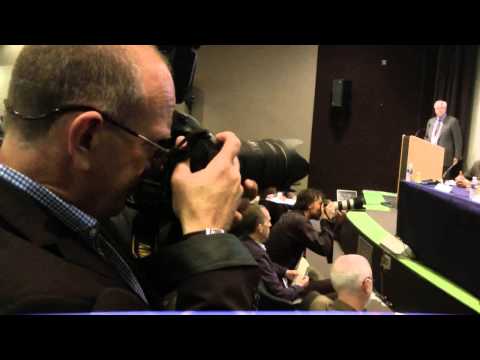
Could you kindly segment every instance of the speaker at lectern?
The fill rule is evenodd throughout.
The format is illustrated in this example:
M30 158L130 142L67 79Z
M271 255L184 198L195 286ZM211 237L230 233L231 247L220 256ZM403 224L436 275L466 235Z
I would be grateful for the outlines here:
M406 179L407 172L407 168L410 164L413 170L412 181L433 180L442 180L442 174L445 151L443 147L433 144L423 139L413 136L402 135L399 169L397 183L397 195L398 193L400 181Z

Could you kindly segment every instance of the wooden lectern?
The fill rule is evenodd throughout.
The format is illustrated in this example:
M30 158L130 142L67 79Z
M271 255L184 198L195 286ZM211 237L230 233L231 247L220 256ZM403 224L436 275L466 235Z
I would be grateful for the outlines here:
M441 180L442 176L445 148L433 144L420 138L413 136L402 135L401 151L398 177L397 182L397 193L398 195L399 185L401 180L405 180L406 176L406 172L408 164L413 164L413 173L412 180L419 181L431 179L432 180Z

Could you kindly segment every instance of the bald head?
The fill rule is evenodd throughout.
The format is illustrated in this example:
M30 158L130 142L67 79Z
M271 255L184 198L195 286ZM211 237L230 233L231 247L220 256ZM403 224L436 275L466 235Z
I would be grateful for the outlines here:
M155 142L169 138L173 111L175 104L175 92L172 76L162 55L153 46L93 45L34 45L24 47L18 57L13 70L7 99L8 105L4 140L0 149L0 159L2 163L26 175L45 186L68 202L96 218L105 218L118 214L125 205L125 200L133 191L145 170L151 167L155 149L146 141L134 136L135 132ZM114 121L125 125L123 129L113 125Z
M338 258L334 263L331 270L331 279L333 286L338 293L344 292L355 293L362 291L362 285L367 278L372 278L372 271L370 265L364 256L354 254L347 255L344 255Z
M7 101L10 108L24 115L33 117L47 114L55 108L73 104L91 106L109 113L120 121L127 118L126 114L135 113L144 107L146 91L143 85L144 66L147 61L158 66L166 66L164 61L159 63L158 58L164 59L155 48L150 46L72 45L28 45L23 48L17 59L12 72ZM20 117L7 113L4 126L7 134L11 128L16 128L25 140L34 141L46 134L58 117L49 116L33 121L25 121Z

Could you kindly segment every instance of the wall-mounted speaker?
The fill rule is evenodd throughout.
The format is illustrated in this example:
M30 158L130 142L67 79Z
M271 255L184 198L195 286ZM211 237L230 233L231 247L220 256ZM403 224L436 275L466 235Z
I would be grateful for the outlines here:
M348 107L351 103L351 96L352 82L348 80L340 79L334 79L332 85L332 94L331 107L338 107L343 108Z

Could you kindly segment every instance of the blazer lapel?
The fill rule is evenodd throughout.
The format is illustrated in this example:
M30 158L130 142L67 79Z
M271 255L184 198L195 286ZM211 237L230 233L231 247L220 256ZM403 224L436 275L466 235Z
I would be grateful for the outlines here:
M445 136L446 136L449 131L450 123L451 119L450 116L446 116L444 120L443 119L443 124L438 141Z
M0 178L0 219L4 225L8 226L8 230L36 247L44 249L49 252L66 259L67 261L96 272L105 276L111 277L112 273L111 266L107 265L104 260L84 243L85 239L81 239L59 220L50 214L49 210L45 208L27 194Z
M0 215L10 226L15 234L33 243L38 246L48 246L57 243L57 239L51 231L45 231L51 229L58 226L58 221L53 221L52 216L49 216L48 211L40 206L36 201L27 194L16 188L4 180L0 179L0 207Z

